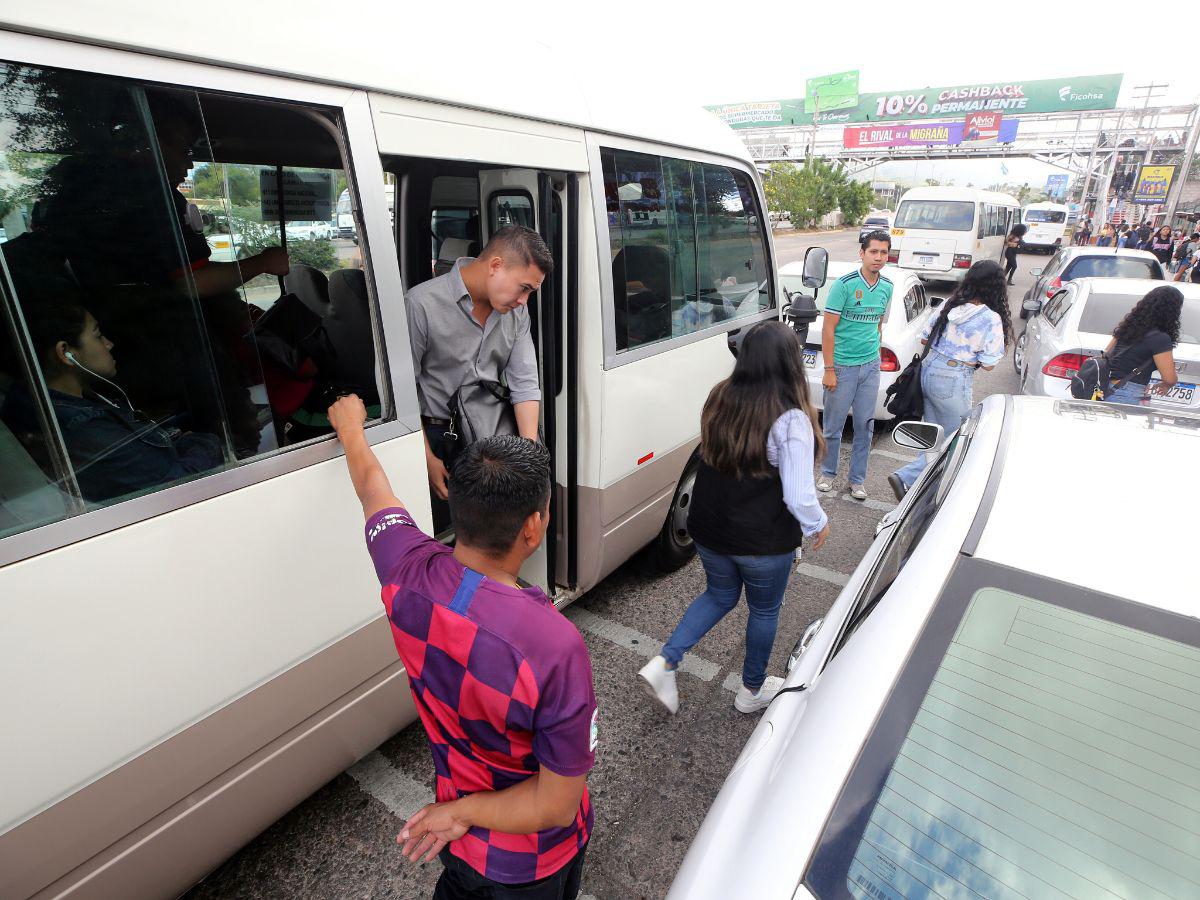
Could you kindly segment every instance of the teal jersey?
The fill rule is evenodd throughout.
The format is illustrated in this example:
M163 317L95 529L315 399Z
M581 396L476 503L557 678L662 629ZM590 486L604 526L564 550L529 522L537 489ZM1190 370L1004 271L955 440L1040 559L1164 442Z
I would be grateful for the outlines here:
M825 311L840 315L836 326L833 365L860 365L879 358L880 348L880 323L887 310L893 288L892 282L881 274L873 287L867 283L859 269L838 279L831 287L824 307Z

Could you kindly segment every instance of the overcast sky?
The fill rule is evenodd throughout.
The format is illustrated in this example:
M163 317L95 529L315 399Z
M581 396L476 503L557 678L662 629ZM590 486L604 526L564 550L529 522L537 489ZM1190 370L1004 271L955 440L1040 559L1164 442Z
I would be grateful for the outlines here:
M490 43L519 66L521 42L531 40L548 46L595 71L638 101L638 85L652 86L655 103L665 93L681 102L701 105L804 96L806 78L859 68L861 92L896 91L961 83L1124 73L1120 103L1132 105L1135 85L1167 81L1171 88L1156 102L1189 103L1200 100L1200 54L1196 50L1195 16L1178 17L1180 6L1140 7L1108 2L993 4L916 0L898 2L742 2L719 4L658 0L511 0L507 3L466 0L447 5L426 3L420 12L411 5L375 0L379 15L411 33L428 29L446 42L448 59L453 58L453 28L491 37ZM1041 182L1053 170L1032 161L1010 161L1005 176L996 162L906 164L885 177L951 177L983 183L1000 180Z

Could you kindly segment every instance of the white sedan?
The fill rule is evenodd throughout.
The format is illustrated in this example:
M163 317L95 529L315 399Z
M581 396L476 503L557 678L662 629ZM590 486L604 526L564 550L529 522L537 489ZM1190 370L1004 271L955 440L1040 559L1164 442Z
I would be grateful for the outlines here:
M1193 511L1200 505L1200 478L1185 477L1200 450L1200 417L1098 403L993 395L976 409L893 512L884 517L874 542L827 614L808 628L782 689L758 723L689 849L667 900L794 900L934 898L981 900L1194 898L1200 894L1200 789L1195 754L1200 726L1200 604L1180 561L1194 553ZM1121 459L1166 473L1160 490L1114 472Z
M920 338L925 324L935 313L941 298L931 297L922 281L913 273L890 265L883 268L881 274L893 283L893 293L884 319L880 362L881 376L874 417L878 422L892 419L883 407L886 390L915 355L921 352ZM820 345L823 316L818 316L810 328L804 356L811 398L818 409L822 408L824 363ZM859 267L859 263L829 262L826 283L816 291L816 305L821 311L832 284L838 279ZM780 283L787 292L811 293L802 286L803 261L785 264L780 270Z

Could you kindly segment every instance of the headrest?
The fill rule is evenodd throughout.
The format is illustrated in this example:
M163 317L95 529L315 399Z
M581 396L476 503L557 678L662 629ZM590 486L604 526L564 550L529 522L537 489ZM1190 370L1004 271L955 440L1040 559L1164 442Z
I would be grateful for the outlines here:
M467 239L459 238L448 238L443 241L440 249L438 259L452 261L462 257L470 255L471 246L473 242Z

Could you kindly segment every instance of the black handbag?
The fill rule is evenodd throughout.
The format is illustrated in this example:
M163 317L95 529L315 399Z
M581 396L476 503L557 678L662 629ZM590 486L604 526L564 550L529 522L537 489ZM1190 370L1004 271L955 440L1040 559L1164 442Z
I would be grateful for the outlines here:
M450 424L445 435L449 450L453 454L482 438L500 434L513 435L518 434L516 419L512 406L510 389L499 382L482 379L478 381L461 385L450 398Z

